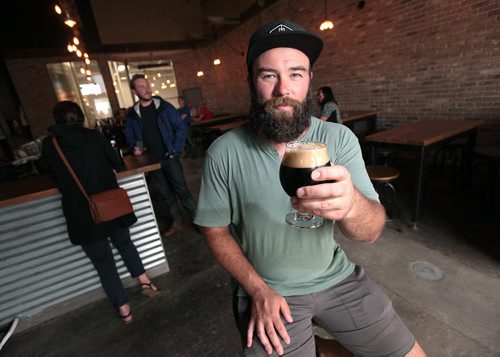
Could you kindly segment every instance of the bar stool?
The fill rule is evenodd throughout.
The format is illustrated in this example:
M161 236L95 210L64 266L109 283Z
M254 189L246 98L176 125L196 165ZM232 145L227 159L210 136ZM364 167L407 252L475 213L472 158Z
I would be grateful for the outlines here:
M398 232L401 232L401 229L397 223L393 219L395 209L396 197L396 191L394 187L391 182L397 179L400 175L400 171L397 169L392 167L377 165L367 165L366 167L369 177L375 188L379 194L381 194L380 190L383 189L384 191L389 190L391 197L391 201L390 210L387 214L387 222L392 222Z

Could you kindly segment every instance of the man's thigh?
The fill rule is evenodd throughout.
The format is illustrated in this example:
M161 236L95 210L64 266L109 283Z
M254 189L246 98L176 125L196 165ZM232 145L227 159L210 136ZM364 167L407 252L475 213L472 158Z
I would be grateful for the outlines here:
M282 344L286 357L312 357L316 356L315 344L311 321L313 308L312 301L309 295L297 297L286 297L287 302L292 312L293 323L290 324L283 320L291 341L288 346L284 341ZM241 336L244 349L244 353L245 357L268 356L254 331L253 343L250 348L246 348L246 339L248 324L250 319L251 309L250 299L243 297L235 297L234 305L235 311L235 315ZM275 351L271 356L278 356Z
M363 268L357 266L354 272L342 282L332 287L314 295L318 305L318 312L312 320L323 328L345 347L356 355L365 356L403 356L410 351L415 342L414 337L393 309L392 303L385 293L369 278L364 273Z

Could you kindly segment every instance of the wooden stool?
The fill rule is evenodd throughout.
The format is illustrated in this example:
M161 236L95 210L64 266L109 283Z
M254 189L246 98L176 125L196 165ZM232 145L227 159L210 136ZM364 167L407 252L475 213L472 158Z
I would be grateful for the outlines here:
M391 210L387 214L388 218L387 221L391 221L395 226L397 231L401 232L400 227L393 220L396 198L396 191L394 187L391 183L395 180L400 176L400 171L394 168L386 166L376 165L367 165L366 168L370 179L374 185L375 188L378 192L382 187L384 190L388 188L391 193Z

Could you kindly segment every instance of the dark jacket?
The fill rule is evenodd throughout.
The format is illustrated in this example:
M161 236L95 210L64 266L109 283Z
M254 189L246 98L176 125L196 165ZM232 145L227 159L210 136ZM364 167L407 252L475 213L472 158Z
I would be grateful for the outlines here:
M112 188L118 187L113 168L118 169L120 165L120 158L103 135L95 131L76 126L56 125L49 127L49 133L56 136L58 143L77 176L88 194L94 194ZM99 240L106 239L115 229L132 225L137 219L133 213L108 222L97 224L93 222L87 201L79 189L57 152L52 142L52 135L43 140L42 163L49 168L55 179L62 196L62 206L67 225L70 241L76 245L87 244Z
M186 135L184 125L177 110L174 106L164 100L160 97L154 96L153 100L157 113L157 123L163 142L167 151L164 156L169 155L176 157L180 155L183 149ZM140 103L136 102L128 111L126 117L125 134L129 149L133 150L138 140L143 141L142 129L142 123L140 119Z

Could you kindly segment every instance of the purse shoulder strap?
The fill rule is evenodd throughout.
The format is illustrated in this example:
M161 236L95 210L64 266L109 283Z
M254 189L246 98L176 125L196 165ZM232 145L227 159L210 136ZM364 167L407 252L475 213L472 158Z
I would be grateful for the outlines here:
M65 165L76 183L79 188L86 199L90 202L89 196L87 194L80 181L73 170L66 158L59 145L57 141L55 136L52 136L52 141L55 148Z

